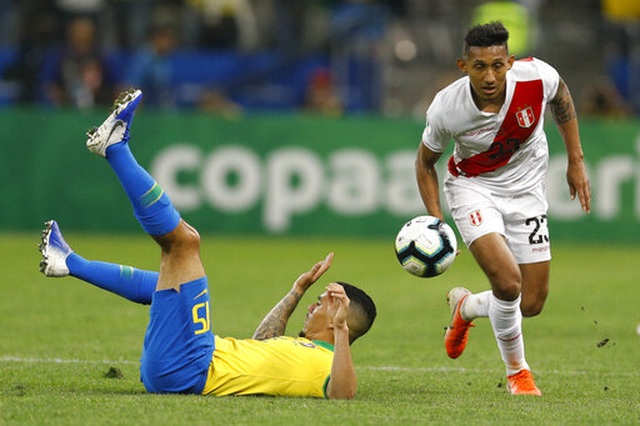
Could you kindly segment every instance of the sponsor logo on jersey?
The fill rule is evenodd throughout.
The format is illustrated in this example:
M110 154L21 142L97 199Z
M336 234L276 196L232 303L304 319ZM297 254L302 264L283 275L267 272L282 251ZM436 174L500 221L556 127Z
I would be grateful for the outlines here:
M463 137L473 137L480 136L484 134L489 133L494 131L494 127L485 127L487 128L482 128L474 130L468 131L462 134Z

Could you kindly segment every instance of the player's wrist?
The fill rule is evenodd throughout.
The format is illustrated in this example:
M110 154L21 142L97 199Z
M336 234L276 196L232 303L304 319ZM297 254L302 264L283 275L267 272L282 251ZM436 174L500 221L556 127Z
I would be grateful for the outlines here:
M570 155L568 157L568 164L579 164L584 162L584 157L583 153L576 153L578 154Z
M345 321L345 323L343 324L334 326L334 333L344 333L348 334L349 332L349 328Z
M304 295L307 288L299 283L295 283L290 292L290 294L294 296L295 297L300 298Z

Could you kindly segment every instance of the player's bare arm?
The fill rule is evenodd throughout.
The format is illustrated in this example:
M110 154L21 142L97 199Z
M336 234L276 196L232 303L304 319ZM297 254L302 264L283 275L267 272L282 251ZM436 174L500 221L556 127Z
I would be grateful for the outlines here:
M429 214L442 219L444 218L441 207L439 193L439 181L435 165L442 153L437 153L429 149L421 142L419 146L416 161L416 177L421 198Z
M550 108L554 119L558 125L564 124L576 118L577 118L574 104L568 88L563 79L561 77L556 95L550 102Z
M331 399L352 399L355 397L357 388L357 380L351 355L349 335L349 329L347 322L350 301L341 285L332 282L327 288L327 292L329 296L329 312L333 320L334 344L334 353L330 379L327 388L327 396Z
M285 332L288 321L307 289L312 285L328 270L331 265L333 253L329 253L322 261L318 262L308 271L300 275L289 292L272 309L265 317L257 328L254 333L253 338L257 340L263 340L274 337L282 336Z
M552 115L556 123L566 148L568 159L568 163L566 176L570 191L570 195L573 200L577 194L583 211L590 212L590 203L591 199L590 186L586 169L584 162L584 156L580 140L578 122L574 104L568 88L564 81L560 79L558 90L556 95L553 100L549 103Z

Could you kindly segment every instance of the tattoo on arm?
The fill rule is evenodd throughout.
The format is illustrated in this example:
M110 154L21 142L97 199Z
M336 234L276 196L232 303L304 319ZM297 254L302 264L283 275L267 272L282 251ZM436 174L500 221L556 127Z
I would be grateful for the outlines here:
M560 125L567 123L576 117L575 107L569 91L564 81L560 79L558 90L556 95L550 103L551 111L556 123Z
M297 306L302 296L292 291L287 294L264 318L254 333L253 339L261 340L284 335L289 318Z

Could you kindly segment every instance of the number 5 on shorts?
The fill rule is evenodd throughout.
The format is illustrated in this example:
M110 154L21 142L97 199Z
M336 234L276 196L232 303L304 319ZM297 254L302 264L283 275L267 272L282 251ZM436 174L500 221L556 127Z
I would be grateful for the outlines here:
M209 301L203 303L199 303L193 306L192 313L193 323L200 326L201 328L196 330L193 334L198 335L210 331L210 314ZM199 314L202 309L204 309L203 315Z

